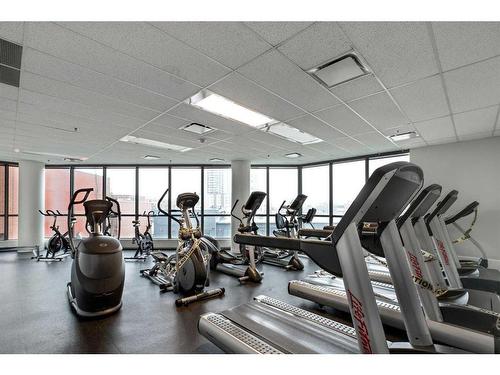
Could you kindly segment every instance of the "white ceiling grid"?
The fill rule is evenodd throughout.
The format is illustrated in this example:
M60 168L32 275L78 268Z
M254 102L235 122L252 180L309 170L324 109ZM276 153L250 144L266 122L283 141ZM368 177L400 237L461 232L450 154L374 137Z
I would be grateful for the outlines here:
M248 159L256 163L304 163L499 135L500 73L500 23L315 22L102 22L96 23L0 22L0 37L24 45L20 89L0 84L0 159L15 160L23 158L63 164L62 159L15 153L14 149L90 157L86 163L208 163L210 158ZM184 100L205 87L240 104L321 138L325 142L309 145L300 145L229 119L214 115L186 104ZM369 74L328 90L305 71L350 51L355 51L371 70ZM182 153L119 142L127 134L190 147L190 151ZM192 122L198 122L216 129L202 137L179 129ZM422 137L395 144L385 136L416 129ZM288 159L284 155L291 152L302 153L302 159ZM147 161L142 158L148 154L161 156L159 160Z

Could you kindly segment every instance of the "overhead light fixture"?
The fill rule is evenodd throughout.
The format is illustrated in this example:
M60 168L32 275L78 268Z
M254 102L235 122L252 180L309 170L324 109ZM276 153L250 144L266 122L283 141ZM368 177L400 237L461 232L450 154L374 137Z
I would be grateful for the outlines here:
M225 160L220 158L212 158L210 159L209 160L209 161L214 162L225 162Z
M297 158L302 157L302 154L295 152L291 153L285 154L285 157L290 158Z
M190 132L200 135L202 135L213 131L216 130L208 126L197 123L191 123L191 124L181 127L180 129Z
M192 148L187 147L179 145L171 144L166 143L154 140L132 136L128 135L120 139L120 141L128 143L138 144L158 148L165 149L173 151L185 152L191 150Z
M84 161L88 159L87 157L71 156L71 155L55 153L37 151L27 150L21 150L17 148L13 150L17 153L27 154L29 155L44 156L55 157L60 158L66 161Z
M73 162L79 162L84 160L85 159L77 158L70 157L66 157L65 156L64 161Z
M389 138L396 142L401 141L407 140L418 137L418 134L414 131L408 131L410 132L399 133L389 136Z
M279 123L268 126L266 129L267 132L271 133L286 139L290 141L304 145L312 144L322 142L323 140L301 130L284 123Z
M157 160L161 158L159 156L149 155L145 155L143 158L143 159L148 160Z
M310 75L326 87L330 88L340 84L354 79L369 73L369 69L363 65L358 56L353 52L349 52L349 53L321 65L308 71Z
M269 117L240 105L220 95L211 92L207 90L203 90L187 100L187 103L194 106L217 115L241 122L253 127L258 128L267 124L276 121Z

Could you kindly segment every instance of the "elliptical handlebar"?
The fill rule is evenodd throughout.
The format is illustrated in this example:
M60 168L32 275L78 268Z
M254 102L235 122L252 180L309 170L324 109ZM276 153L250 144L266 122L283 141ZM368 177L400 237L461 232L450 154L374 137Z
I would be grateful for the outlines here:
M157 206L159 212L175 221L176 222L180 225L181 225L181 220L177 219L177 218L170 214L161 207L161 205L164 199L169 191L169 189L167 188L158 201Z
M115 215L118 219L118 229L117 238L120 239L121 233L121 208L119 202L113 198L108 196L104 198L112 204L112 205L110 209L110 213ZM116 211L113 209L116 205ZM109 221L109 216L108 219Z
M241 218L237 217L234 213L234 211L239 201L239 199L236 199L235 203L234 203L230 213L231 216L236 219L241 223L242 226L243 224L243 222Z
M77 204L81 204L86 201L88 197L93 190L93 188L82 188L74 192L68 205L67 223L68 231L68 237L72 255L73 258L77 252L73 239L73 207ZM82 199L77 199L81 193L85 193Z

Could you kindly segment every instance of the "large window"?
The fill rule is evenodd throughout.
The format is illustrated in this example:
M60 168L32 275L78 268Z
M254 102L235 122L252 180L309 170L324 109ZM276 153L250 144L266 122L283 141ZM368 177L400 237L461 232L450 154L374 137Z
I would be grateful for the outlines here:
M171 171L171 206L174 215L179 216L178 208L176 204L176 201L179 194L187 192L196 193L200 196L200 200L195 207L197 213L201 212L201 168L172 168ZM171 221L171 237L176 239L179 227L175 221Z
M297 168L269 168L269 196L270 234L276 229L275 216L279 209L282 203L289 204L295 199L298 193L298 172Z
M333 205L333 216L342 216L346 211L356 197L359 192L366 182L365 171L365 160L359 160L361 161L348 162L333 164L332 169L332 175L333 195L332 199Z
M126 238L134 238L134 228L132 223L135 219L135 214L136 210L135 206L136 186L136 168L107 168L106 173L106 195L118 201L119 202L122 215L121 222L121 237Z
M5 177L5 172L6 168L5 165L0 165L0 240L4 240L5 238L5 196L6 192Z
M267 192L267 168L263 167L258 168L252 168L250 175L250 192L257 191ZM259 233L263 235L268 235L267 227L268 223L267 208L267 197L257 211L257 214L255 218L255 222L259 228Z
M231 234L231 226L230 211L232 206L231 189L231 168L204 168L204 185L203 190L204 201L203 218L204 226L203 228L204 234L218 238L230 238Z
M139 170L139 188L138 195L139 209L138 214L141 215L153 211L157 215L159 214L157 207L157 203L162 195L168 188L168 178L169 172L168 168L157 168L141 167ZM168 220L165 216L155 216L151 218L151 231L153 238L168 238ZM141 231L144 231L148 219L144 217L140 217L141 227ZM162 202L162 208L168 212L168 194Z
M8 239L18 239L18 205L19 183L19 168L16 166L9 166L8 169L8 229Z
M45 210L52 210L55 212L59 211L65 215L67 212L71 192L70 181L70 168L52 168L45 170ZM50 237L53 233L50 227L54 223L54 218L46 217L44 224L44 231L45 237ZM58 217L56 223L59 227L59 230L63 233L67 231L67 221L65 217Z
M372 173L378 168L384 165L395 162L400 161L404 161L409 162L410 158L409 154L402 154L404 155L392 156L377 158L373 158L369 159L369 175L371 176Z
M330 165L321 165L323 166L306 167L302 169L302 193L308 196L308 197L304 204L303 211L304 215L311 207L317 209L316 216L313 220L313 225L321 228L326 225L330 224Z

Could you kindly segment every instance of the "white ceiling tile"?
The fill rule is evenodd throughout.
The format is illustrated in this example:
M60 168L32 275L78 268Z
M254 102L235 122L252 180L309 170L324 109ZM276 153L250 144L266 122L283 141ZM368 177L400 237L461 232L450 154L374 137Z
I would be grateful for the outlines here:
M184 99L197 92L199 87L158 68L112 49L90 39L52 23L42 22L38 23L28 23L25 38L25 45L60 58L89 68L116 78L159 93L179 99Z
M11 42L18 44L22 44L23 40L23 22L0 22L0 38L5 39Z
M374 126L379 130L383 131L385 129L409 123L391 99L388 94L384 93L374 95L348 103L350 106Z
M407 114L411 121L416 122L444 116L449 114L449 110L440 76L434 76L418 81L414 83L391 90L391 93L404 112Z
M444 117L416 123L414 125L419 135L423 137L425 141L429 143L433 141L449 138L455 137L455 133L451 119L448 115L447 117Z
M266 51L270 48L269 44L264 41L250 29L240 22L155 22L154 25L168 34L178 39L209 56L215 60L233 69L238 67Z
M322 152L326 155L327 155L331 158L339 158L348 157L352 155L350 152L344 149L327 142L320 142L322 143L311 144L313 145L308 145L307 148Z
M478 63L445 73L444 76L453 113L466 111L472 109L489 106L500 102L500 57L493 59Z
M360 134L355 137L355 138L367 146L372 148L377 152L381 152L389 150L396 150L400 148L394 144L381 134L377 132L368 132L370 133Z
M227 139L232 135L228 133L221 130L216 130L211 132L207 134L201 135L186 131L177 126L177 128L169 127L153 122L140 129L152 133L163 134L161 135L171 136L196 142L201 146L204 144L209 144L215 141ZM203 138L203 142L199 141Z
M336 22L318 22L289 40L282 45L278 47L279 50L303 69L307 70L327 62L353 49L350 42L346 37Z
M16 118L16 113L15 111L11 111L3 110L0 108L0 117L1 119L10 120L15 120Z
M277 51L273 50L252 61L238 70L240 73L293 103L309 111L313 111L335 105L339 102L322 86L306 73L287 59Z
M195 122L217 129L223 130L231 134L240 135L245 134L249 132L254 131L253 127L210 113L184 103L169 111L169 114L185 119L191 122Z
M190 121L186 119L182 119L177 117L172 116L167 113L160 116L151 123L151 124L155 124L162 127L178 129L179 128L190 123Z
M347 107L343 105L340 105L335 107L322 111L314 113L315 115L327 122L336 128L340 130L349 135L352 135L370 132L374 129L364 121Z
M500 136L500 129L497 125L497 127L494 133L494 136Z
M177 100L167 97L115 79L108 76L59 59L43 53L41 53L30 48L25 48L23 59L23 70L56 80L62 81L94 92L159 111L164 111L177 103Z
M456 143L457 141L456 137L447 137L449 138L445 138L433 140L428 141L426 142L430 145L437 145L449 143Z
M263 144L268 147L266 148L269 152L273 152L273 148L279 148L288 150L298 146L295 142L288 141L282 138L269 133L262 132L262 131L257 130L253 132L247 134L241 138L247 141L245 142L252 143L258 143Z
M306 28L312 24L311 22L246 22L246 25L251 28L256 32L263 38L272 45L275 46L293 36Z
M372 74L368 74L355 79L344 83L334 87L329 90L331 91L341 99L345 101L349 101L373 94L381 92L384 90L377 80Z
M288 124L303 131L313 135L325 141L330 141L336 139L345 137L345 134L342 133L330 126L310 115L305 116L288 122Z
M500 22L433 22L432 25L434 32L439 55L443 70L448 70L485 59L493 56L500 55Z
M414 127L408 124L406 125L405 125L389 128L385 129L381 131L385 136L389 136L394 135L400 133L404 133L416 130L414 128Z
M237 73L233 73L210 87L210 90L236 102L248 108L264 114L277 120L284 121L294 117L300 116L305 114L305 112L281 99L281 98L265 90Z
M471 134L461 135L459 135L459 139L460 141L464 141L480 139L488 138L492 137L492 131L488 131L490 132L483 132Z
M0 97L13 100L17 100L19 88L9 85L1 83L0 84Z
M390 87L422 78L437 73L438 69L435 59L426 23L422 22L348 22L340 24L356 48L367 61L369 65L386 86Z
M360 152L365 152L369 153L373 151L373 150L365 145L354 139L346 137L347 138L343 138L335 140L331 143L336 146L349 152L354 154Z
M229 72L227 68L207 57L181 42L169 36L151 25L140 22L73 22L69 23L62 23L63 26L139 59L150 63L159 68L194 83L204 86L214 82Z
M0 96L0 110L4 111L15 112L16 112L17 108L17 101L15 100L10 99L6 98Z
M499 107L497 106L481 109L462 113L453 115L457 132L460 138L463 136L487 132L491 135L494 129Z
M95 108L115 112L130 117L147 121L159 114L160 112L137 106L93 92L83 89L61 82L40 76L27 72L23 72L21 79L21 88L36 92L61 98L88 105Z

